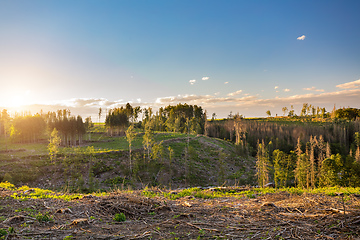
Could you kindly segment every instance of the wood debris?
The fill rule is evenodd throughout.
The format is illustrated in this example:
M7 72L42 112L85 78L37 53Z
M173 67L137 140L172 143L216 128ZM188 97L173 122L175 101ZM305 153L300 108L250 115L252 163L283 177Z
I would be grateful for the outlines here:
M244 197L230 197L207 199L194 197L171 200L160 197L147 198L135 191L131 194L124 192L114 192L109 196L84 198L68 202L56 199L47 199L46 204L40 199L32 199L28 201L19 201L11 198L12 192L8 190L1 190L0 213L4 220L0 222L0 229L7 229L12 226L15 231L11 236L7 234L7 239L63 239L67 236L71 236L75 239L180 239L312 239L356 239L360 234L360 202L355 196L346 201L346 214L343 214L343 203L341 197L310 194L301 195L280 193L256 195L256 199ZM52 221L40 222L33 217L39 213L48 214ZM113 219L116 213L124 213L127 221L117 222Z

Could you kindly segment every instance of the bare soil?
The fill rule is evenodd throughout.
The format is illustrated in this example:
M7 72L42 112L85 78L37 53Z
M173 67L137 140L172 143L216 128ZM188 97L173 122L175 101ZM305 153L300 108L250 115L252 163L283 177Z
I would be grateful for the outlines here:
M171 239L360 239L360 197L354 195L345 197L345 203L342 196L332 196L309 194L300 195L285 193L279 193L260 195L254 198L242 197L227 197L208 199L189 197L185 197L175 200L159 197L149 198L142 196L140 191L135 191L131 193L123 192L113 192L106 196L101 197L86 195L82 198L69 201L54 199L31 199L24 201L15 200L10 196L15 192L0 188L0 228L7 230L12 226L16 232L3 236L6 239ZM52 221L39 222L33 215L40 213L44 214L48 212L52 217ZM127 221L117 222L112 219L116 213L124 213ZM26 191L16 193L26 195Z

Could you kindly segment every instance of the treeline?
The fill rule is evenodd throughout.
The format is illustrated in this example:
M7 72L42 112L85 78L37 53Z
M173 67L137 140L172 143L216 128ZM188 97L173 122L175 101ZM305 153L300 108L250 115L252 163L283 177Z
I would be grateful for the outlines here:
M347 155L335 154L331 154L330 144L324 141L323 137L310 137L310 140L304 144L298 139L295 151L291 151L287 153L277 149L274 150L274 146L271 142L268 144L258 142L257 149L257 160L256 167L259 186L263 186L269 182L274 181L276 187L282 187L295 186L303 188L312 188L329 186L360 187L360 135L358 131L354 135L354 142L352 143Z
M19 116L15 118L12 120L12 124L10 128L10 136L13 141L24 142L35 142L42 137L43 131L44 133L45 125L46 125L44 119L38 114L37 114L33 116Z
M110 110L106 117L105 123L111 135L115 134L124 135L125 131L124 130L128 127L130 123L134 123L135 127L145 129L146 125L154 131L181 132L183 133L188 132L202 134L204 133L206 118L206 114L201 107L196 105L178 104L175 106L160 107L155 113L151 107L148 108L132 107L128 102L125 107L115 108ZM142 121L137 121L141 113L142 115Z
M47 125L49 132L52 132L55 128L60 135L61 139L61 145L66 146L72 146L81 145L83 138L83 136L86 132L86 126L89 126L88 122L92 122L90 118L86 119L87 124L85 124L81 116L78 115L77 117L71 115L70 110L65 109L54 112L49 112L43 115L45 121Z
M137 122L139 115L142 111L142 110L139 106L137 107L132 107L130 103L127 103L125 107L110 109L107 115L106 114L105 124L109 131L110 135L112 135L116 132L119 136L120 135L124 134L124 129L126 129L131 121L131 123L133 123ZM101 111L100 109L99 114Z
M33 115L27 113L22 116L17 114L14 118L11 118L5 108L1 113L0 118L0 133L13 142L20 142L24 143L35 142L44 139L44 135L48 132L52 132L56 127L61 137L61 145L66 146L73 146L81 144L83 135L86 131L86 126L90 125L92 119L88 118L84 122L81 116L71 116L70 111L66 109L60 110L56 112L40 113Z
M335 111L334 117L337 118L343 119L352 120L360 119L360 109L352 108L340 108Z
M350 145L354 140L354 133L360 131L360 121L356 120L355 121L336 118L330 119L326 121L306 121L306 119L265 119L249 119L237 118L235 119L228 119L213 121L209 121L205 130L207 135L211 137L215 137L232 141L238 143L245 147L249 154L255 156L257 147L257 141L263 139L266 145L271 141L275 148L288 153L296 147L298 138L302 142L309 142L312 136L322 136L325 142L329 142L333 152L343 154L348 154ZM343 112L339 108L336 112Z

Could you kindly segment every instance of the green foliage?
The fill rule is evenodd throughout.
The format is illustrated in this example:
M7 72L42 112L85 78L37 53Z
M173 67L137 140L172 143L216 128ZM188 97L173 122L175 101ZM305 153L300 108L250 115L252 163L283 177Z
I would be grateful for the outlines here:
M116 213L114 217L113 216L113 221L119 222L123 222L126 221L126 217L124 213Z
M42 222L52 222L53 220L53 216L51 216L47 211L45 214L39 213L35 216L36 220L37 220L41 223Z
M63 240L71 240L75 238L71 235L64 237Z
M264 187L268 182L269 184L269 176L270 166L270 157L268 149L263 142L258 144L258 150L256 166L257 171L256 176L257 174L258 182L259 186Z
M4 237L8 234L7 230L2 228L0 228L0 239L6 239Z
M70 115L70 110L65 109L54 112L49 112L45 115L45 119L47 123L50 133L55 127L61 136L61 144L64 146L74 146L82 142L82 136L86 133L85 125L83 121L81 116L78 115L77 117Z
M55 127L51 133L48 148L50 158L52 161L56 161L56 155L58 154L59 150L59 148L61 141L60 137L56 128Z
M132 182L128 179L118 176L117 176L113 178L109 178L103 181L105 183L109 185L114 187L118 185L127 185L131 183Z
M12 188L13 185L8 186L10 185L7 183L0 183L0 187L5 186L10 187L9 189L23 192L24 193L20 193L14 192L11 196L12 198L20 200L37 199L62 199L66 201L70 201L74 199L78 199L82 197L82 195L78 194L69 194L57 193L50 190L43 189L37 188L29 188L29 187L25 185L21 187L17 188ZM30 189L32 190L26 193L24 192Z
M293 151L289 154L287 154L277 149L273 151L274 173L274 178L275 186L278 187L286 187L290 185L291 179L293 179L294 164L296 156L294 152Z
M151 159L156 160L162 159L160 160L162 160L164 154L163 141L159 142L161 143L154 143L152 147L150 157L151 155Z
M120 135L122 130L127 127L129 122L129 118L131 114L131 112L129 112L127 108L121 107L122 108L117 108L111 109L106 117L105 123L106 127L110 128L111 134L112 136L113 128L117 128L118 130L118 135Z
M40 137L42 137L43 134L45 130L45 122L43 118L38 114L37 115L31 116L32 115L24 116L19 116L14 118L12 122L11 130L11 134L10 134L12 141L19 142L34 142L38 141Z
M14 190L16 189L15 185L9 182L5 181L6 182L0 182L0 187L3 188L10 190Z
M342 109L337 109L335 112L335 117L338 118L349 120L356 120L356 118L360 118L360 109L352 108L340 108Z

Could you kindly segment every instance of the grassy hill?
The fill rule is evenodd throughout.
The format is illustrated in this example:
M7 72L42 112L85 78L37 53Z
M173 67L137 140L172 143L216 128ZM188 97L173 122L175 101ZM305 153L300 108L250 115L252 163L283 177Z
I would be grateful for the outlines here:
M138 133L132 144L132 160L130 169L129 149L127 139L123 136L107 136L103 131L94 131L86 137L83 145L74 148L61 148L56 160L51 161L48 156L46 140L31 144L11 143L6 144L9 151L5 151L5 139L1 138L0 153L0 180L6 180L19 185L26 184L30 186L44 187L54 189L65 189L69 191L91 192L99 189L120 188L140 189L146 186L164 186L173 188L193 186L236 185L254 184L254 159L250 157L246 158L238 156L234 144L223 140L202 136L190 135L179 133L170 133L158 132L154 133L154 147L158 147L159 152L158 156L149 156L147 151L143 147L143 133Z

